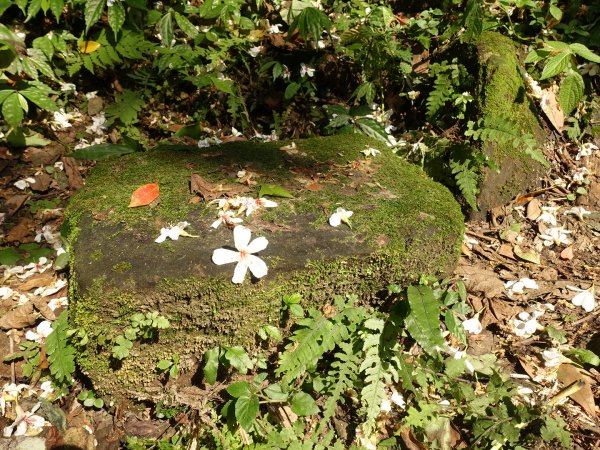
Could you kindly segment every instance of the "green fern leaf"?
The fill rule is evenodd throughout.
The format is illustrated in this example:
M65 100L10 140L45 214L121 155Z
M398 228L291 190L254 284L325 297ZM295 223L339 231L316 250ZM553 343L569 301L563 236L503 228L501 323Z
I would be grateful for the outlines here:
M407 291L408 302L410 306L410 312L406 319L406 327L411 335L427 353L432 353L436 352L436 348L442 347L444 343L440 330L440 306L439 302L435 297L431 288L424 286L410 286Z
M75 365L74 361L75 355L75 349L68 340L68 316L66 310L53 322L53 332L46 338L46 348L51 374L55 381L60 385L70 385L72 375L75 370Z
M380 353L380 346L384 325L384 320L372 318L365 322L365 327L369 330L363 345L363 350L365 353L365 358L360 367L360 372L365 374L364 382L364 386L361 391L361 399L362 407L361 411L365 416L365 421L363 425L366 435L370 435L375 426L376 420L380 413L381 405L382 401L386 398L385 388L386 384L385 378L387 374Z
M132 125L138 121L138 114L145 104L144 98L135 92L126 89L122 94L117 94L116 102L106 107L106 114L109 124L111 124L118 119L124 126Z
M479 176L477 172L471 168L468 159L466 163L462 163L455 161L450 161L450 166L457 185L462 195L472 209L477 210L477 199L476 197L479 192L478 184Z

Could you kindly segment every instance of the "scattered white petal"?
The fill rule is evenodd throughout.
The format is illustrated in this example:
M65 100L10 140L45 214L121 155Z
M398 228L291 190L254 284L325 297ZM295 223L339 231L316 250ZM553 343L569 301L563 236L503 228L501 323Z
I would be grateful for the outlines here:
M571 301L575 306L579 306L583 308L586 312L590 312L594 310L596 306L595 293L595 287L593 284L589 289L585 290L572 286L567 286L568 289L575 291L579 293L572 298Z
M26 332L25 337L27 340L34 341L40 343L45 342L45 340L53 331L51 322L46 320L40 323L36 328L35 332L31 330Z
M550 348L549 350L545 350L542 352L542 356L545 362L545 367L556 367L560 365L562 360L562 355L560 351L556 348Z
M592 155L598 148L595 144L591 143L585 143L581 145L580 149L575 158L576 160L580 160L583 157L587 157Z
M577 216L579 220L583 220L584 215L590 215L591 211L586 210L583 206L575 206L564 212L564 215L573 215Z
M14 183L14 186L21 190L23 190L27 188L36 181L34 178L30 177L27 178L18 180L18 181Z
M526 312L522 312L518 314L518 319L513 319L513 331L517 336L522 337L528 337L534 334L540 326L538 322L536 317Z
M380 411L384 413L388 413L391 412L392 408L392 405L390 400L386 398L387 399L383 399L380 407Z
M562 244L567 245L572 242L568 235L572 232L569 230L565 230L563 226L548 228L544 234L540 234L539 237L542 239L545 246L560 245Z
M586 167L581 167L574 169L570 176L573 182L578 183L576 184L581 184L585 182L586 178L590 173L589 169Z
M178 240L180 236L197 237L189 234L183 230L190 224L187 222L179 222L178 224L169 228L161 228L160 235L159 237L155 239L155 243L161 243L165 241L167 237L173 240Z
M514 294L524 294L526 289L536 290L540 288L539 287L536 281L532 279L528 278L522 278L518 280L510 280L504 283L504 286L507 291L508 295L510 296Z
M249 49L249 53L251 57L256 58L262 51L264 47L262 46L256 46Z
M7 286L4 286L0 287L0 299L5 300L11 298L15 292L14 290Z
M406 403L402 395L393 389L392 390L392 394L390 398L391 402L403 409L406 407Z
M479 320L478 315L477 315L472 318L464 321L462 323L464 330L472 334L479 334L482 332L483 328L481 323Z
M300 68L300 74L302 77L307 75L309 77L313 77L315 72L315 69L303 63L301 63Z
M373 157L378 155L382 152L380 150L370 147L366 149L361 151L365 156L371 156Z
M218 219L214 221L211 225L211 227L216 229L222 224L229 226L233 226L234 224L238 224L244 221L240 218L234 217L232 211L219 211L218 215Z

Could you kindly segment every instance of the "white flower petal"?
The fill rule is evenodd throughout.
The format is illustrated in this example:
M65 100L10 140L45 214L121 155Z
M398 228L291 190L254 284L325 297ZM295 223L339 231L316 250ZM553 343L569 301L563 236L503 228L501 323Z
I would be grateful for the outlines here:
M263 277L268 274L268 269L266 264L263 260L256 256L252 255L247 255L247 261L248 267L254 277L259 278Z
M212 260L214 264L220 265L232 263L240 261L240 253L229 249L220 248L213 251Z
M239 225L234 228L233 232L234 236L234 242L235 246L238 251L246 251L251 238L251 232L248 228Z
M331 215L329 219L329 224L334 227L336 227L340 225L341 223L341 218L340 214L336 213L335 213Z
M479 334L483 331L482 325L477 316L476 316L472 318L464 321L462 323L464 330L472 334Z
M264 237L259 237L255 239L247 246L246 251L251 254L259 252L265 249L268 245L268 240Z
M233 283L237 284L241 284L244 280L248 269L248 265L247 261L244 261L240 260L236 266L234 270L234 274L232 280Z

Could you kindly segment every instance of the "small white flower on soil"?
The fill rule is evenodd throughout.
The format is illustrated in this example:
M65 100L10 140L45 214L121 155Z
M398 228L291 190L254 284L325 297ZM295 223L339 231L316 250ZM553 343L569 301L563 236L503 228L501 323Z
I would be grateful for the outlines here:
M243 222L243 220L239 218L233 217L233 213L230 211L219 211L218 215L218 219L211 224L211 227L217 229L222 223L226 226L232 226Z
M598 148L595 144L591 143L584 143L580 148L580 149L575 158L576 160L580 160L583 157L587 157L592 155L594 151L598 150Z
M86 127L86 132L92 134L103 134L106 127L106 119L103 112L97 115L92 117L92 125Z
M540 234L539 236L543 241L544 246L560 245L562 244L567 245L572 243L571 239L567 236L572 232L569 230L565 230L563 225L559 227L548 228L544 234Z
M173 240L178 240L180 236L193 237L199 237L191 235L183 230L190 224L187 222L179 222L178 224L169 228L161 228L160 235L155 241L157 243L161 243L165 241L167 237Z
M536 220L536 222L542 222L548 224L552 226L557 226L557 221L555 213L560 207L548 206L546 207L541 207L542 213Z
M270 25L267 30L268 32L272 34L276 34L281 32L280 29L281 25L279 24L275 24L277 25Z
M283 65L282 78L288 80L289 80L291 76L291 73L287 65Z
M342 222L346 224L351 227L351 222L350 224L349 218L353 215L353 211L348 211L341 207L336 209L336 212L331 215L329 219L329 224L334 227L338 227Z
M561 352L556 348L551 348L542 352L542 356L545 362L545 367L556 367L561 364L562 356Z
M537 321L536 317L526 312L522 312L518 314L518 319L513 319L513 331L517 336L524 337L528 337L534 334L537 330L540 325Z
M303 63L301 63L300 68L300 75L303 76L307 75L309 77L313 77L315 72L315 69Z
M583 308L586 312L590 312L594 310L596 306L595 295L595 287L593 284L589 289L585 290L572 286L567 285L567 288L573 291L580 292L572 298L571 301L575 306L579 306Z
M7 286L4 286L0 287L0 298L1 300L5 300L11 298L13 295L15 291L9 287Z
M30 330L26 332L25 337L27 340L34 341L40 343L45 342L45 340L53 331L51 322L46 320L40 323L36 328L36 332Z
M5 427L3 433L4 437L11 437L14 432L14 436L36 436L42 432L42 428L47 424L43 417L33 414L40 407L40 403L38 403L28 412L23 412L19 405L16 406L17 416L12 425Z
M386 398L382 400L380 408L380 411L384 413L388 413L391 412L392 408L392 405L390 400Z
M222 140L216 137L210 137L203 139L199 140L197 144L199 148L206 148L211 146L212 145L217 145L222 143Z
M57 128L55 128L59 130L63 129L70 128L72 127L72 125L69 121L70 117L71 118L69 114L65 113L64 109L62 108L53 113L54 118L53 123Z
M568 210L564 212L564 215L573 215L577 216L579 220L583 220L584 215L590 215L591 211L586 210L583 206L575 206L577 207L573 207Z
M262 51L264 47L262 46L256 46L249 49L249 53L251 57L256 58Z
M255 199L246 197L241 210L242 212L245 208L246 216L248 216L258 209L263 208L272 208L278 206L277 202L264 198L257 198Z
M60 297L52 299L48 302L48 307L53 311L60 307L68 306L68 297L64 296L65 297Z
M392 389L392 394L390 398L391 402L403 409L406 407L406 403L402 395L396 391L397 390Z
M483 330L481 322L479 320L478 315L477 315L472 318L464 321L462 323L464 330L472 334L480 334Z
M222 248L214 250L212 257L212 261L218 265L233 263L237 263L232 280L233 283L239 284L244 281L248 268L255 278L261 278L268 274L268 269L266 263L261 259L253 254L264 250L268 244L268 240L264 237L259 237L250 242L251 236L251 231L244 226L238 225L233 229L234 239L234 244L237 251Z
M378 155L382 152L380 150L373 148L370 147L366 149L361 151L365 156L371 156L373 157Z
M67 285L67 281L63 279L59 279L53 283L48 286L40 287L34 291L34 295L45 297L55 294L61 290Z
M40 386L41 391L42 391L39 395L40 398L48 398L54 393L54 389L50 380L46 381L44 381Z
M536 281L532 279L528 278L522 278L518 280L512 280L505 282L504 286L507 291L509 296L516 294L524 294L526 289L536 290L540 288L539 287Z
M572 181L578 184L580 184L584 183L586 178L589 174L590 172L588 168L586 167L580 167L573 170L573 171L570 176L571 176Z
M28 386L24 384L5 383L0 394L0 411L2 414L2 416L5 416L6 410L6 406L7 402L11 402L17 400L20 393L22 391Z

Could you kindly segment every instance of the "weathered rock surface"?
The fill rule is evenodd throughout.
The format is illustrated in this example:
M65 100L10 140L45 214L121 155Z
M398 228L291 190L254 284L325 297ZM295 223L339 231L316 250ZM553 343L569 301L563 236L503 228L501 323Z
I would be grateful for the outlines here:
M519 68L524 66L519 61L520 53L524 53L510 39L495 32L483 32L476 47L477 58L480 69L478 79L478 91L476 95L480 104L483 123L488 124L500 117L505 117L517 122L520 134L533 134L542 149L545 139L545 135L531 101L526 93L526 88ZM496 162L499 170L486 170L480 186L478 201L480 216L495 207L505 204L517 195L540 183L540 179L546 171L544 167L527 155L521 146L514 147L511 142L488 144L484 150L489 158Z
M424 176L420 169L406 163L377 142L358 134L296 141L297 148L281 149L284 143L232 143L207 149L167 147L148 153L132 155L99 163L87 181L87 187L72 200L66 217L72 238L72 292L69 313L73 324L86 330L90 341L77 362L99 392L153 400L165 399L191 383L203 351L217 345L240 345L252 350L259 326L280 323L282 295L301 293L304 305L325 306L338 294L355 294L364 302L384 303L386 288L390 283L406 284L415 281L420 274L443 274L454 267L463 233L463 218L458 205L447 189ZM245 195L256 197L261 184L283 186L294 198L274 198L280 206L244 217L244 224L253 230L253 236L266 236L270 245L258 255L268 264L269 274L260 280L251 280L249 274L242 286L231 283L234 265L215 266L210 259L214 249L234 245L231 229L210 227L218 211L216 204L192 203L189 185L192 172L215 184L223 184L224 194L239 184L235 174L243 168L255 183ZM123 332L133 313L156 311L168 318L171 324L154 342L135 342L130 356L119 362L110 356L114 338ZM133 190L151 181L161 185L160 203L154 207L127 208ZM167 359L175 353L181 355L183 376L165 383L154 368L160 359ZM184 220L192 223L186 231L201 237L154 243L161 228ZM354 211L352 226L330 227L326 219L339 207ZM382 150L378 156L366 157L360 152L368 146Z

